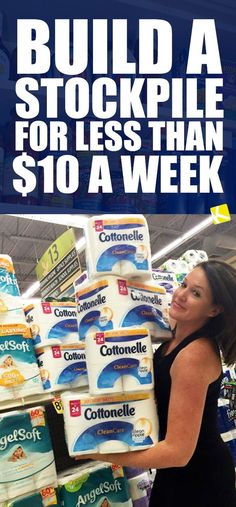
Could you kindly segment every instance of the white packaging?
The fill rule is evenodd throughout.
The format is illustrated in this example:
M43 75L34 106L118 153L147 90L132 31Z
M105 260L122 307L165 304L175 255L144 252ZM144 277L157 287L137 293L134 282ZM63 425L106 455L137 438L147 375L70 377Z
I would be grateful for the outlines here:
M176 262L176 273L179 274L187 274L189 272L188 263L183 259L177 259Z
M22 308L22 306L19 289L12 260L10 256L6 255L0 254L0 314L9 310L18 308Z
M158 426L157 411L153 391L130 394L125 394L93 397L85 393L72 393L64 392L61 396L64 408L64 418L66 437L69 452L70 456L92 453L117 453L145 449L153 445L157 442L158 432Z
M88 386L88 381L86 365L85 344L81 342L69 345L48 345L44 347L37 348L36 353L39 368L44 390L48 392L55 391L77 387Z
M191 249L193 250L188 250L181 256L181 260L182 259L188 263L191 263L191 266L195 266L199 263L203 261L207 261L208 259L207 253L205 251L201 250L195 250Z
M85 231L86 237L86 258L89 278L94 278L108 274L122 276L127 278L137 276L144 278L150 278L151 266L151 256L149 232L146 220L143 215L108 215L94 216L88 220Z
M105 393L113 393L150 390L154 387L153 364L153 358L152 345L150 335L147 329L137 327L135 328L121 328L110 331L88 334L85 341L86 347L86 355L89 384L89 392L93 395Z
M169 259L163 263L158 269L162 271L174 272L174 274L177 270L177 260L175 259Z
M154 284L155 282L155 285L163 287L166 291L168 293L173 294L174 291L178 288L178 284L176 276L174 272L170 272L158 270L153 269L155 270L152 270L152 279Z
M51 443L48 427L45 418L43 407L35 407L27 410L4 413L0 415L0 484L5 486L6 490L5 496L1 500L7 500L27 493L56 482L56 472L53 453Z
M24 309L27 322L30 326L35 346L49 344L53 345L69 343L75 343L79 340L76 316L77 316L76 309L76 304L72 302L47 302L35 301L28 304Z
M25 313L24 312L22 304L21 307L17 308L13 308L7 311L1 311L1 306L0 309L0 326L3 325L14 325L19 324L26 325Z
M84 340L87 334L91 332L102 332L122 327L132 327L141 326L149 329L151 335L156 338L164 338L170 336L170 331L168 323L165 313L168 306L164 288L157 287L152 283L141 283L135 280L127 280L112 276L108 276L89 283L76 292L78 329L80 340Z
M13 399L40 393L43 392L42 384L37 363L32 339L28 328L24 325L17 324L15 325L5 325L0 326L0 400Z

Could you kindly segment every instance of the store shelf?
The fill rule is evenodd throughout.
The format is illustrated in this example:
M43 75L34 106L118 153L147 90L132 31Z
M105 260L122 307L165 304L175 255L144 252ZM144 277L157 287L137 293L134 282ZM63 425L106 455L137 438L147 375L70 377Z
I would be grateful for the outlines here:
M42 393L42 394L25 397L9 400L4 401L0 403L0 413L5 411L8 410L12 410L29 406L40 404L50 403L57 395L58 397L58 393Z

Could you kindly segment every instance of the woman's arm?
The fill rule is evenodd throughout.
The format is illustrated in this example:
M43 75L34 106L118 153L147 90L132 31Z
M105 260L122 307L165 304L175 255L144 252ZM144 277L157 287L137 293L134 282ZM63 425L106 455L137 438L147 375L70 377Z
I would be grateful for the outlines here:
M215 370L212 366L213 352L204 341L198 340L181 351L176 358L171 369L171 377L172 383L168 415L167 433L165 439L154 446L146 450L115 454L94 454L81 456L81 459L87 457L93 459L105 461L125 466L129 466L141 468L158 468L181 467L186 465L192 456L196 446L199 434L206 395L209 384L214 380Z

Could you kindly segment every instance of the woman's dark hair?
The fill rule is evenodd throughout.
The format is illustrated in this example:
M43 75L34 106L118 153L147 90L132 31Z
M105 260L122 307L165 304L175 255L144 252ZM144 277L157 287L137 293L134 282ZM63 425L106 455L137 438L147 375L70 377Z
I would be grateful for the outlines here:
M229 366L236 362L236 270L230 265L223 261L212 259L201 263L200 263L195 267L201 267L206 275L212 293L213 303L219 306L221 312L211 319L210 320L210 334L217 342L221 350L224 362Z

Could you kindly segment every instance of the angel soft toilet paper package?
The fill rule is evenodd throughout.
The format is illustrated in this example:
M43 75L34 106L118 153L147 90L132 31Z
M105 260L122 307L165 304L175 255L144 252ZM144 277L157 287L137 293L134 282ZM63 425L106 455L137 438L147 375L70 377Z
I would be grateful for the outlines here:
M89 278L94 278L108 274L119 275L127 278L137 276L144 278L150 278L151 266L151 260L150 241L148 228L146 220L143 215L104 215L91 217L87 222L85 230L86 240L86 258Z
M9 310L5 311L1 311L1 308L0 311L0 327L3 325L18 325L18 324L22 325L26 325L26 323L25 314L23 308L23 304L22 307L16 308L12 308Z
M43 344L44 345L49 344L53 345L69 343L75 343L79 341L77 319L76 304L72 302L41 302L40 300L37 302L32 302L24 308L25 312L26 320L30 327L34 341L35 346Z
M87 283L84 287L78 288L75 296L77 303L77 311L78 329L80 340L84 340L87 334L94 331L103 332L114 328L142 326L148 328L152 336L156 338L163 338L171 336L168 321L165 314L168 305L168 301L165 296L165 289L161 287L156 287L154 283L141 283L136 280L128 280L112 276L109 276Z
M65 431L69 454L73 456L80 454L88 454L92 452L101 453L115 453L139 450L148 448L157 442L158 434L158 423L156 406L154 398L153 391L147 392L97 396L92 397L87 393L74 393L66 392L62 393L61 397L64 409L64 415Z
M81 342L69 345L49 345L35 349L39 368L44 390L48 392L53 391L58 391L69 388L87 386L88 382L85 351L85 344Z
M0 482L1 496L2 500L8 500L55 483L56 479L56 472L52 447L48 427L46 421L43 407L37 407L26 410L3 413L0 416Z
M56 488L53 486L49 486L38 491L33 492L29 494L18 497L10 501L3 504L3 507L50 507L48 506L60 507L61 505Z
M153 356L151 339L148 330L144 328L137 327L135 328L124 328L108 331L88 334L85 341L86 347L86 355L89 384L89 392L93 395L105 393L114 393L135 391L152 390L154 381L153 372Z
M107 507L111 506L122 507L132 507L132 503L130 496L128 483L122 467L108 464L101 464L98 466L93 466L80 470L75 471L71 476L67 477L59 476L58 481L61 501L64 507L81 507L85 505L92 507Z
M29 334L29 329L24 325L18 325L0 326L0 401L23 397L43 392L42 384L33 345L33 341Z
M20 293L18 285L12 260L10 256L6 255L0 254L0 314L7 311L18 308L22 308L22 304L20 296Z

